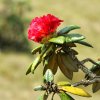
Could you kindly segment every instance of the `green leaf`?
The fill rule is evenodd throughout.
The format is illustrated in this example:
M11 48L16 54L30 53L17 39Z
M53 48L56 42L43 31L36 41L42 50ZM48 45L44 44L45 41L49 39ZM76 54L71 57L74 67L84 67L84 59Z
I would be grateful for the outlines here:
M49 56L51 55L46 56L43 60L43 63L44 69L45 67L49 62ZM46 70L44 71L43 69L43 76L45 74Z
M94 47L90 44L84 41L81 40L79 41L74 42L77 43L81 44L85 46L92 47L92 48Z
M77 33L73 34L71 34L73 33L64 35L66 38L66 43L73 42L74 42L85 39L85 37L84 36L80 34L75 34Z
M62 100L75 100L75 99L71 97L71 96L64 92L60 92L59 95L61 99Z
M31 69L31 71L34 75L34 72L37 67L41 62L41 58L40 55L33 61Z
M63 44L65 41L65 37L63 36L57 36L59 37L52 38L48 41L51 42L59 44Z
M40 56L42 57L46 52L52 45L49 43L47 44L43 44L41 50Z
M66 81L60 81L62 82L58 82L57 85L60 86L71 86L71 83Z
M26 73L27 76L31 71L32 64L31 64L28 69Z
M93 65L91 69L89 69L93 72L97 74L96 75L100 75L100 61L99 61L95 63L99 64L97 65ZM98 71L99 69L99 73ZM97 73L96 72L97 70Z
M44 80L47 82L52 82L54 80L54 76L51 70L49 69L48 69L45 74L44 76Z
M41 48L41 51L44 52L48 46L48 45L43 44Z
M53 52L51 56L48 56L47 61L48 59L47 64L45 61L46 64L44 66L43 75L45 73L47 69L50 69L54 75L56 73L58 68L57 59L57 55L54 53Z
M64 90L63 91L71 93L77 95L87 97L91 97L91 95L85 91L83 89L71 86L64 86L60 88L62 89L60 90Z
M40 85L40 86L35 87L34 90L35 91L44 91L46 88L45 87Z
M48 96L47 94L43 94L39 96L38 99L39 100L47 100Z
M31 53L34 54L35 54L41 50L42 44L32 50Z
M72 79L73 77L73 71L69 70L69 68L64 65L62 58L63 58L63 54L62 53L58 53L57 57L58 55L58 63L59 67L62 72L67 78Z
M31 71L34 75L34 72L38 65L41 63L43 55L44 55L47 50L51 45L50 42L49 44L45 44L42 46L40 55L33 61L31 69Z
M53 45L51 45L46 51L43 56L42 58L44 59L47 55L48 57L48 54L51 52L53 52Z
M59 35L65 34L71 31L72 30L76 29L80 29L80 27L75 25L71 25L69 26L68 26L64 28L57 32L58 36Z

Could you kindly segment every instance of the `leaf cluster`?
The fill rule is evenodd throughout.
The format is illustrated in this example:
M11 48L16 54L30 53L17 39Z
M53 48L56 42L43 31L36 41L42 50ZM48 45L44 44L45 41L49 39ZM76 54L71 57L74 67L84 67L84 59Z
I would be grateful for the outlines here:
M76 59L75 61L75 58L78 53L78 52L73 49L74 46L75 48L77 43L90 47L93 47L90 44L84 41L85 37L83 35L76 33L71 33L69 32L75 29L79 29L80 27L75 25L71 25L71 26L66 27L62 29L55 33L56 35L47 41L49 41L49 42L44 44L40 44L39 46L32 50L32 53L33 55L37 53L38 51L39 55L36 59L35 58L33 62L30 66L26 73L27 74L31 73L30 72L34 73L35 70L42 61L44 67L43 74L45 73L47 69L51 69L54 75L55 74L56 74L58 67L59 67L62 72L67 78L72 79L73 77L73 72L78 72L78 64Z
M43 93L38 99L39 100L47 100L48 97L51 93L52 95L52 96L51 100L53 100L55 94L60 95L58 96L62 99L60 100L74 100L74 98L69 95L69 93L81 96L87 97L91 97L87 92L80 88L75 87L81 85L87 86L91 84L92 84L92 88L93 92L98 92L96 91L100 90L100 62L96 62L89 58L82 60L84 61L79 61L77 57L78 53L74 48L76 48L78 43L79 44L89 47L92 47L92 45L91 45L85 41L85 37L82 35L78 33L71 33L72 30L79 29L80 27L75 25L71 25L64 28L55 33L56 34L45 43L40 45L31 51L34 56L37 52L38 53L40 54L37 56L29 67L26 73L26 75L30 73L34 73L39 64L42 63L44 68L43 67L43 71L44 79L43 80L44 84L36 87L33 89L36 91L44 91L44 95ZM56 73L58 69L59 68L64 75L71 80L73 77L73 72L78 72L80 68L85 74L84 82L83 80L72 85L71 83L67 82L60 82L55 84L54 81L54 76ZM94 64L93 65L91 68L92 69L88 69L84 64L86 62L87 62L89 61Z
M55 94L59 95L60 99L63 100L76 100L74 98L70 96L71 95L67 93L70 93L76 95L82 96L85 97L91 97L91 95L82 89L80 88L74 87L70 84L72 83L66 82L58 82L56 85L54 82L54 76L51 70L49 68L44 75L44 79L43 77L44 84L36 87L33 89L36 91L44 91L44 94L40 95L38 99L39 100L47 100L48 97L51 93L52 95L52 96L51 100L53 100Z

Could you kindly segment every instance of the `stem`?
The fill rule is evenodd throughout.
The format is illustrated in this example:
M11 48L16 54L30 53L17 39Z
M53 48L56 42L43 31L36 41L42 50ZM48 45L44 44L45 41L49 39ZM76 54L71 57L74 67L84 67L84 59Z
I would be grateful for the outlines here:
M100 66L100 65L90 58L87 58L81 61L82 65L83 64L89 61L90 62L94 64L95 65Z
M87 73L89 77L93 78L97 75L95 74L91 71L79 61L79 65L80 63L79 67L86 75Z
M75 87L81 85L87 86L94 83L100 83L100 76L96 76L94 79L88 80L82 80L79 82L74 83L73 86Z
M77 65L79 68L80 69L86 74L88 74L89 77L94 78L96 75L91 71L84 65L83 64L88 61L92 62L92 63L97 65L97 63L96 63L92 60L88 58L82 61L79 61L77 57L71 52L70 53L70 48L66 48L65 46L65 51L69 56L70 54L71 59L77 63ZM66 52L66 50L67 50L67 51Z
M53 93L51 100L53 100L55 93Z

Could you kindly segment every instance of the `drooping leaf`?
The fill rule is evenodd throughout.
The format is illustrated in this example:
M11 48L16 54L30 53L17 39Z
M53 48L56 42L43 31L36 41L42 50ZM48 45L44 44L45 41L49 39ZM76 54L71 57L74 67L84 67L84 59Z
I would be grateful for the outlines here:
M43 56L46 51L51 47L51 46L50 42L49 44L43 44L41 48L41 54L39 54Z
M42 53L43 52L43 50L44 52L47 47L47 45L43 44L41 48Z
M75 33L70 33L72 34L67 34L63 35L66 37L66 43L74 42L85 39L85 37L83 35Z
M40 55L33 61L31 69L31 71L34 75L34 72L37 67L41 62L41 58Z
M61 90L71 93L77 95L85 97L91 97L91 95L85 91L83 89L71 86L64 86L60 88L62 89Z
M57 32L58 35L66 34L72 30L76 29L80 29L80 27L75 25L71 25L69 26L68 26L64 28Z
M90 70L98 76L100 76L100 66L100 61L99 61L95 63L99 64L97 67L97 65L93 65L91 69ZM99 83L95 82L97 83L93 83L92 89L93 93L98 92L96 91L100 90L100 81Z
M100 61L96 62L98 65L94 65L90 68L90 72L91 71L98 76L100 76ZM100 82L98 83L99 82L95 82L94 84L93 82L92 89L93 93L98 92L96 91L100 90ZM88 81L91 77L88 76L88 74L87 73L85 77Z
M59 37L52 38L48 41L50 42L59 44L63 44L65 41L65 37L63 36L57 36Z
M44 77L44 81L46 81L46 83L49 82L53 82L54 78L54 76L51 70L49 69L48 69L45 74Z
M43 94L39 96L38 99L39 100L47 100L48 96L47 94Z
M35 70L40 63L41 63L42 57L47 50L51 45L50 43L47 45L43 44L45 45L42 46L40 55L33 61L31 69L31 71L33 74Z
M31 71L32 64L31 64L28 69L26 73L27 76Z
M73 43L67 43L66 46L71 47L75 47L77 46Z
M92 47L92 48L94 47L90 44L82 40L74 42L77 43L81 44L85 46Z
M92 89L93 93L98 92L96 91L100 90L100 82L98 83L93 83Z
M62 59L62 54L60 52L58 55L58 63L59 67L62 72L67 78L72 79L73 77L73 71L69 70L69 68L64 65Z
M36 86L34 89L34 91L43 91L47 89L45 87L40 85L41 86Z
M57 85L60 86L72 86L70 85L72 84L67 81L60 81L62 82L58 82Z
M62 100L75 100L75 99L71 97L71 96L64 92L59 92L61 93L58 93L61 99Z
M30 73L31 71L34 75L34 72L37 67L41 62L41 59L45 52L47 51L48 47L50 47L50 43L49 45L41 45L35 49L33 50L33 54L34 53L41 49L41 54L37 57L35 58L33 62L29 68L26 73L26 75Z
M49 55L43 59L43 64L44 68L49 62L49 59L51 55ZM46 70L43 70L43 75L44 75Z
M78 71L77 62L72 59L71 56L67 55L69 54L63 53L61 55L62 64L63 63L65 67L69 69L70 71L77 72Z
M49 53L52 52L53 52L53 47L55 46L51 45L46 51L43 56L42 58L44 59L47 55L48 56Z
M48 61L46 62L49 62L45 65L44 66L43 75L45 73L47 69L50 69L54 75L56 73L58 68L57 59L57 55L55 53L51 53L53 54L49 57L48 55L49 58L47 59Z
M93 63L93 65L90 69L90 71L91 71L95 74L99 76L100 74L100 61L96 62L97 64L98 65L94 65ZM90 79L89 75L87 73L85 77L87 80Z
M42 44L32 50L31 53L34 54L35 54L41 50Z
M48 64L49 60L50 57L55 50L55 49L54 45L51 45L46 51L42 57L43 62L43 66L46 66ZM45 73L45 72L44 71L44 73ZM44 75L44 74L43 73L43 75Z

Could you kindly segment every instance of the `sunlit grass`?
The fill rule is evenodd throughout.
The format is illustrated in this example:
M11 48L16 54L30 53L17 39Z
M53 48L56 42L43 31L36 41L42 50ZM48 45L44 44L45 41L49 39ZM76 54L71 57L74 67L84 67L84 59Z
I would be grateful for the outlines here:
M37 16L40 16L44 14L50 13L55 15L64 20L64 22L60 28L64 27L64 26L73 24L81 26L81 28L80 30L76 30L75 32L79 32L86 36L88 42L94 46L94 48L90 48L78 45L77 51L79 51L79 59L83 59L89 57L95 60L100 57L100 48L99 44L100 40L100 0L32 0L31 4L33 9L32 11L28 12L26 12L25 17L31 19ZM0 53L0 100L36 100L36 96L38 96L38 93L33 91L33 86L42 82L42 73L41 68L42 70L42 65L37 69L34 76L32 75L25 76L25 73L29 65L34 59L35 58L31 56L26 54L16 53L7 53L3 52L5 53ZM60 71L57 74L57 79L54 81L65 80L67 79L62 75ZM96 92L98 93L93 94L93 97L88 100L98 100L100 92ZM80 73L76 73L74 77L74 81L76 81L79 79ZM75 96L77 99L78 100L87 100L88 98L77 97ZM90 89L91 85L89 88L89 93L91 91ZM33 42L31 42L29 43L33 45ZM27 28L26 31L27 33ZM35 95L35 99L34 97Z

